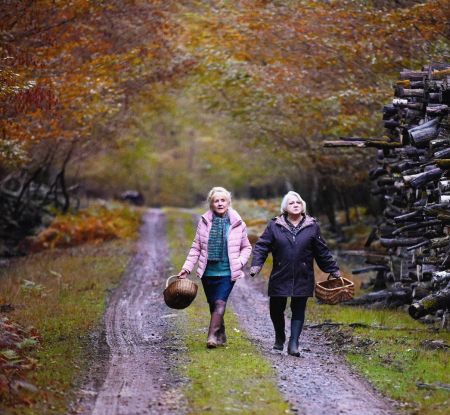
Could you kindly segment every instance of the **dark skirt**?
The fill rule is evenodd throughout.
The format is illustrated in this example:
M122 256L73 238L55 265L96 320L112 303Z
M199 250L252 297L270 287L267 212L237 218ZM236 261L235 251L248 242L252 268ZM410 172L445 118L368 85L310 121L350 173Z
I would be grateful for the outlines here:
M235 281L231 281L231 276L203 276L201 279L208 303L213 303L218 300L222 300L226 302L230 294L235 283Z

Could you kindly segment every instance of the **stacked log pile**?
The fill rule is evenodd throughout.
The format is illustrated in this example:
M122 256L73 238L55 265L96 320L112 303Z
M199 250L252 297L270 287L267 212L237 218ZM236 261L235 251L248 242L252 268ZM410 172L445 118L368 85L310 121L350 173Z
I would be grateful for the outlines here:
M338 141L325 142L326 147L377 147L376 166L368 173L372 184L372 193L383 198L384 202L383 220L369 238L366 261L370 266L354 273L377 271L377 278L373 281L379 291L354 300L354 304L378 302L392 307L410 303L409 312L413 318L424 318L430 321L442 318L443 324L448 324L448 312L450 304L450 105L450 64L433 64L419 71L405 70L400 73L400 78L394 86L395 96L392 103L383 107L383 117L386 134L380 139L342 138ZM373 252L376 246L382 248Z

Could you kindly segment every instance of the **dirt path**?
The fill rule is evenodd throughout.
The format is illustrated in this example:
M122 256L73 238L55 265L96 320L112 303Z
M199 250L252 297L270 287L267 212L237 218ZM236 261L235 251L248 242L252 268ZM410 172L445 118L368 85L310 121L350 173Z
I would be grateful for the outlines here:
M165 234L165 220L161 211L152 209L145 215L137 253L129 265L119 287L115 291L109 303L104 319L107 345L103 362L92 368L87 381L80 393L81 397L75 406L74 412L95 415L180 414L184 413L185 404L178 390L185 380L175 374L174 368L180 364L180 341L177 337L173 323L173 317L180 319L179 315L172 314L162 300L161 289L168 274L169 258Z
M304 415L332 415L336 414L375 415L396 414L393 405L377 393L368 382L352 372L341 356L336 355L324 344L323 335L316 330L304 330L300 339L303 358L296 358L280 352L273 351L272 347L274 338L273 330L268 311L268 297L262 292L263 288L257 279L253 280L247 278L237 283L230 298L233 309L238 315L240 323L254 343L260 347L263 353L271 362L276 371L280 390L298 413Z
M71 413L93 415L184 414L188 408L179 389L188 381L177 374L176 368L186 364L180 351L184 347L173 321L183 317L180 313L172 313L164 304L161 293L169 268L164 216L161 211L152 208L145 216L136 255L128 266L120 285L114 292L108 305L104 319L104 333L98 335L92 348L92 366L73 406ZM297 358L272 351L273 331L268 312L268 299L261 286L261 280L245 278L237 283L229 300L244 329L276 369L280 389L295 411L303 415L342 414L386 415L396 413L394 407L377 393L366 381L351 371L341 357L334 355L323 342L323 336L319 331L305 330L300 340L305 358Z

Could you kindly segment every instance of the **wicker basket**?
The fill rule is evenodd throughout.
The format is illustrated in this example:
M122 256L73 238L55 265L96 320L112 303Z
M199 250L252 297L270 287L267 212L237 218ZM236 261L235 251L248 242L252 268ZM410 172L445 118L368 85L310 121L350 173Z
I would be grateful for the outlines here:
M354 295L354 284L352 281L342 277L338 278L332 278L329 275L327 280L316 283L315 290L315 296L321 301L328 304L336 304L342 302L348 301L352 299Z
M189 306L195 298L197 294L198 286L192 281L186 278L184 279L178 279L176 274L168 278L166 282L166 287L163 293L165 302L168 307L175 309L183 309ZM169 284L169 281L173 278L177 278L177 279Z

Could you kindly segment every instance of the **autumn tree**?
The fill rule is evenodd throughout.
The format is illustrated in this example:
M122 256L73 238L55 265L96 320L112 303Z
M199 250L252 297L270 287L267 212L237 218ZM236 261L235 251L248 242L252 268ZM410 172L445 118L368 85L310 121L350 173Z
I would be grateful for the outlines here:
M425 61L445 59L449 54L449 1L415 1L350 0L234 1L111 1L107 2L31 0L27 2L2 2L0 79L2 83L0 108L2 177L18 174L20 165L26 169L27 184L40 164L39 157L47 158L58 147L58 167L49 184L53 185L68 151L93 186L96 180L110 194L116 190L109 187L119 169L123 174L118 183L143 186L154 204L194 203L213 181L232 186L238 194L269 195L265 189L294 187L301 190L314 207L326 189L339 189L345 193L344 198L337 191L335 203L350 205L364 192L354 191L365 179L366 156L361 153L328 153L321 148L322 140L342 136L376 136L381 134L380 108L391 96L391 83L400 68L419 65ZM176 188L172 195L160 191L169 186ZM96 148L96 156L88 158Z
M210 109L227 112L245 126L240 137L246 139L250 146L265 147L276 156L275 163L289 162L297 166L298 175L316 177L319 188L330 186L344 190L365 179L364 168L368 160L364 154L349 154L343 151L337 157L320 149L323 139L344 136L358 136L375 137L382 133L380 107L391 97L391 84L401 67L416 67L431 60L442 60L449 56L450 6L449 1L401 1L397 2L336 0L324 2L303 0L299 1L241 1L230 3L211 1L200 11L197 3L194 13L190 2L185 2L185 14L181 16L191 23L184 26L184 42L200 63L197 67L197 82L204 86L203 96L205 104Z
M6 189L9 200L2 204L3 211L8 211L8 220L1 225L2 233L11 231L10 226L20 226L21 218L16 216L18 210L11 207L24 201L25 188L53 177L46 185L64 191L63 177L69 154L82 155L96 147L114 146L118 127L127 123L129 104L134 99L151 99L153 85L166 82L188 71L191 63L187 57L178 51L172 41L175 26L170 19L174 3L166 1L123 1L93 2L86 0L61 1L32 0L24 2L2 2L0 6L1 19L0 56L0 112L1 130L0 151L2 188ZM55 148L66 148L65 155L58 151L58 157L52 156ZM47 174L54 168L58 168L56 174ZM73 142L78 145L74 153ZM37 215L34 225L40 222Z

